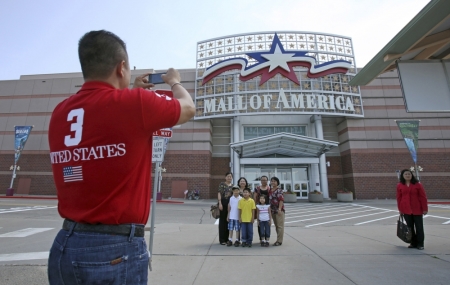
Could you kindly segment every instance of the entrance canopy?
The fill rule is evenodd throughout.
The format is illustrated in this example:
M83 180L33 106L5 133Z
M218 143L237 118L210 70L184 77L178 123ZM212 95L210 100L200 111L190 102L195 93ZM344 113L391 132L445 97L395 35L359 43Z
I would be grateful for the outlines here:
M276 154L293 157L306 157L317 158L322 154L338 146L338 142L324 140L298 135L287 133L278 133L276 134L250 139L230 144L231 148L238 154L240 158L257 158Z

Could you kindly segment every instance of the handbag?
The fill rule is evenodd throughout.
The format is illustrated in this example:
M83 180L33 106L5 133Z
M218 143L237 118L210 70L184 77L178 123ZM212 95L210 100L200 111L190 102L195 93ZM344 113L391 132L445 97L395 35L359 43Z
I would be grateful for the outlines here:
M397 235L400 239L406 243L410 243L412 239L412 233L411 228L408 227L407 224L404 223L404 219L403 215L400 215L397 224Z
M210 212L212 217L215 219L218 219L220 216L220 211L218 203L216 204L211 206Z

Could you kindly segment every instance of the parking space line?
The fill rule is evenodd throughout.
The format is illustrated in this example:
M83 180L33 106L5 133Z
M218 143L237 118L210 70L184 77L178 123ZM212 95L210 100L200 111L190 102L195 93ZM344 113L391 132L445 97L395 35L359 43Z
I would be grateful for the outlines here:
M300 212L307 212L307 213L311 212L324 211L333 209L350 208L355 208L351 206L337 206L331 207L332 206L328 207L319 208L312 210L306 209L302 210L288 211L288 214L294 213L297 214Z
M37 210L50 209L57 208L57 206L36 206L34 207L25 207L6 209L0 209L0 214L16 212L28 211Z
M340 212L345 211L352 211L354 208L350 209L346 209L333 211L325 212L316 213L307 215L293 216L294 217L290 217L292 216L286 217L286 219L290 218L294 218L310 216L325 214Z
M385 211L383 212L375 213L359 216L353 217L342 219L330 221L325 222L316 224L308 225L304 227L311 227L319 225L331 223L336 222L347 220L354 219L362 217L370 216L374 215L381 214L389 212L390 211Z
M450 206L444 205L427 205L430 207L437 208L450 209Z
M398 217L398 215L393 215L395 216L391 216L378 219L367 221L355 224L354 224L355 226L364 224L377 221L391 218L396 217Z
M450 220L450 218L449 217L445 217L437 216L428 214L423 217L431 217L443 219Z
M361 213L363 212L374 211L371 209L367 210L361 211L347 213L334 215L319 217L307 219L299 220L295 221L285 222L285 224L298 222L305 221L313 220L318 219L326 218L330 217L334 217L339 216L352 214L357 213Z
M0 234L0 238L5 237L26 237L35 234L51 230L54 228L25 228L27 229L23 229L7 233L3 234Z
M38 252L22 253L2 254L0 254L0 262L5 261L10 261L29 260L44 259L48 259L49 255L49 254L48 250L43 252Z
M389 211L398 212L398 210L392 210L381 208L370 206L358 204L352 204L350 205L361 207L363 207L375 209L386 211Z

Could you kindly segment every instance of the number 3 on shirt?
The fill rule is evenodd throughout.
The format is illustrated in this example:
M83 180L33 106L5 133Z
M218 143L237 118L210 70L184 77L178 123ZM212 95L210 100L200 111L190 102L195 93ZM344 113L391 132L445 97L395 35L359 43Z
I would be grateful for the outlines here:
M83 119L84 115L84 109L82 108L78 108L80 109L75 109L70 111L68 115L67 120L68 122L73 121L74 117L76 117L76 121L71 124L71 131L76 133L74 137L72 137L69 135L65 136L65 138L64 142L67 147L74 146L79 144L82 138Z

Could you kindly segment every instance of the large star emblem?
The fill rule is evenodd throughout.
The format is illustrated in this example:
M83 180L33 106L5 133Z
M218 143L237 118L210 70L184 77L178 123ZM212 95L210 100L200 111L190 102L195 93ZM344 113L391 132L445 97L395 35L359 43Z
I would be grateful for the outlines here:
M277 34L275 34L272 42L270 51L266 52L262 52L248 53L245 55L249 56L258 61L258 63L247 68L246 70L254 68L261 64L270 65L268 69L266 68L262 69L260 85L264 83L277 74L281 74L295 83L299 84L299 81L293 69L293 67L288 64L295 61L295 57L305 57L307 52L286 52L282 44L281 43Z

